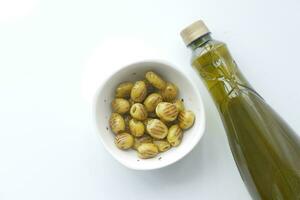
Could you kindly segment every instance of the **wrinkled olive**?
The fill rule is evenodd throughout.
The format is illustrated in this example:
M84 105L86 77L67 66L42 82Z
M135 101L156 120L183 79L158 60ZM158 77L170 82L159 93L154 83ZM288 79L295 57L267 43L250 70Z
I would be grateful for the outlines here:
M133 136L128 133L121 133L115 136L115 143L118 148L123 149L128 149L132 147L134 143L134 139Z
M116 134L117 134L125 130L125 122L123 118L120 114L116 113L112 113L110 118L109 120L109 124L112 131L113 132Z
M161 94L165 102L166 101L170 101L174 100L177 96L178 92L178 90L175 84L171 83L167 83L166 87L161 91Z
M150 112L154 112L157 105L161 102L162 102L163 99L161 95L157 93L153 93L151 94L145 99L144 104L146 108L147 111Z
M144 143L140 145L137 150L138 150L138 156L143 159L151 158L155 157L158 153L158 149L157 146L151 143Z
M170 143L165 140L154 140L153 143L154 144L158 147L159 152L164 152L170 149L171 147Z
M180 112L184 110L185 109L183 99L179 100L180 99L175 99L177 100L173 101L173 103L177 108L178 112Z
M130 95L131 90L133 86L133 83L129 82L124 82L120 84L119 84L116 89L115 94L116 97L119 98L128 98Z
M144 134L145 130L145 128L143 122L139 121L135 119L131 119L129 122L130 133L134 136L136 137L140 137Z
M145 134L141 137L135 137L134 140L134 145L133 147L136 151L137 149L141 144L146 143L152 143L152 137L146 134Z
M111 104L112 106L113 111L120 114L123 114L129 111L130 107L130 105L128 101L129 100L127 100L123 98L117 98L113 100Z
M165 121L173 121L177 118L178 112L177 108L174 104L167 102L162 102L158 104L156 108L156 113L158 117Z
M167 141L174 147L178 146L181 142L183 136L183 132L181 128L178 125L174 125L170 127L168 133L167 137Z
M146 119L148 115L146 109L144 105L140 103L136 103L133 105L132 106L130 110L130 115L135 119L140 120L142 121Z
M165 89L166 85L166 83L160 76L155 73L151 71L147 72L145 76L148 81L156 88L161 90Z
M153 137L154 138L158 139L162 139L166 137L168 133L168 129L166 125L161 121L157 119L152 119L148 121L146 127L147 133Z
M130 93L131 99L135 102L141 102L146 98L147 94L147 90L145 82L141 81L137 81L134 85L131 90L131 95Z
M190 128L193 124L195 120L195 116L193 112L191 111L185 110L181 112L180 111L178 118L180 128L185 129L186 129Z

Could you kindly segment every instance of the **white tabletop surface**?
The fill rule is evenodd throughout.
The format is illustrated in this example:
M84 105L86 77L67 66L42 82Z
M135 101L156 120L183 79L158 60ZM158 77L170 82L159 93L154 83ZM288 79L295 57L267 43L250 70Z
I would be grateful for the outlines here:
M186 49L179 35L181 29L197 19L204 19L213 33L213 37L226 42L242 71L255 88L269 103L300 134L300 101L299 82L300 66L298 62L300 41L300 0L247 0L187 0L183 1L165 0L144 1L138 0L119 1L115 0L0 0L0 200L77 200L86 199L91 200L108 199L151 200L156 199L251 200L241 179L231 154L219 115L202 83L189 65L190 52ZM95 91L104 78L123 65L143 58L160 58L173 63L190 76L202 93L207 113L207 129L203 138L194 150L179 162L161 170L149 171L135 171L123 167L106 152L95 133L92 121L92 98Z

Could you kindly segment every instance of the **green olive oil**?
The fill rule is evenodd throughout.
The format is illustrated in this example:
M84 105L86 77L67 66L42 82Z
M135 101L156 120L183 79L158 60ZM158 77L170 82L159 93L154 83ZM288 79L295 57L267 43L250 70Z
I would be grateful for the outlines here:
M288 125L265 101L250 85L239 70L235 62L228 51L226 44L212 39L210 33L205 26L201 33L201 29L204 25L202 21L198 22L198 27L195 23L188 27L188 32L182 32L182 36L188 47L192 49L193 53L192 60L192 65L199 74L210 93L220 113L227 135L228 140L236 163L245 184L253 199L258 200L300 200L300 140L297 135ZM198 33L194 34L191 39L191 33Z

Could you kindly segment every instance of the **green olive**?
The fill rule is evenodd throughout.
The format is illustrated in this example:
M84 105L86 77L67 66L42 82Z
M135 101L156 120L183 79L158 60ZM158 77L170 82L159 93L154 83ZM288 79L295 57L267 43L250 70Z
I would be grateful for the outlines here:
M110 118L109 120L109 124L112 131L116 134L117 134L125 130L125 122L123 118L120 114L116 113L112 113Z
M145 76L148 81L156 88L160 90L161 90L165 89L166 85L166 82L158 75L152 71L148 71L150 72L147 72Z
M145 99L144 104L146 108L147 111L150 112L154 112L156 107L158 104L159 103L163 101L163 99L161 95L157 93L153 93L151 94Z
M128 149L132 147L134 143L134 139L133 136L128 133L121 133L115 136L115 143L118 148L123 149L123 150Z
M158 147L159 152L164 152L170 149L171 147L170 143L165 140L154 140L153 143L154 144Z
M119 98L128 98L130 95L131 90L133 86L133 83L129 82L124 82L120 84L119 84L116 89L115 94L116 97Z
M157 119L152 119L148 121L146 127L147 133L153 137L153 138L158 139L162 139L166 137L168 133L168 127L161 121Z
M129 111L130 107L129 101L123 98L117 98L113 100L111 104L112 106L113 111L120 114L123 114Z
M130 110L130 113L133 118L141 121L145 120L147 118L148 114L144 105L140 103L136 103L133 105L132 106Z
M136 137L140 137L144 134L145 130L145 128L143 122L139 121L135 119L131 119L129 122L130 133L134 136Z
M158 153L158 149L157 146L151 143L144 143L140 145L137 150L138 150L138 156L143 159L151 158L155 157Z
M177 108L174 104L167 102L162 102L158 104L156 108L156 113L158 117L165 121L173 121L177 118L178 112Z
M184 129L188 129L189 128L193 125L195 120L195 116L193 112L191 111L185 110L181 112L180 112L178 116L179 124L180 128Z
M167 137L167 141L174 147L178 146L181 142L183 136L183 132L181 128L178 125L174 125L170 127L168 133Z
M145 82L141 81L137 81L134 85L131 90L131 95L130 93L131 99L135 102L141 102L146 98L147 94L147 90Z
M168 101L168 102L173 100L177 97L178 91L178 90L175 84L171 83L167 83L166 87L161 91L161 94L164 100L164 101Z
M180 112L184 111L185 108L184 105L183 99L179 100L180 99L175 99L177 100L173 101L173 103L177 108L178 112Z
M145 134L141 137L135 137L134 140L134 145L133 147L136 151L137 149L141 144L146 143L152 143L152 137L147 134Z

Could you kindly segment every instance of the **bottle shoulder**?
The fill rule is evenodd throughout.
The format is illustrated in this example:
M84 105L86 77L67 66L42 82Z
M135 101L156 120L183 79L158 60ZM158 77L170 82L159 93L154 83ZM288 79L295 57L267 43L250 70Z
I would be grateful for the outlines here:
M224 46L226 47L226 43L225 43L221 41L215 40L214 39L212 40L207 41L204 45L200 46L192 51L191 63L193 63L193 61L202 55L210 51L212 51Z

